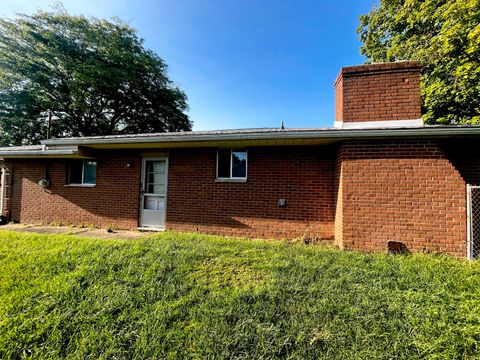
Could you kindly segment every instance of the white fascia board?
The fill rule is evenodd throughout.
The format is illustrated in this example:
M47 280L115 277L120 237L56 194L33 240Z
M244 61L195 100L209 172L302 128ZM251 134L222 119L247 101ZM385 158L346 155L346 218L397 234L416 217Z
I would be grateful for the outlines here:
M77 155L76 151L49 151L23 151L20 150L16 151L6 151L0 152L0 158L20 158L51 157L60 157L67 156L65 157Z
M423 123L422 119L414 119L410 120L398 120L376 121L371 121L349 122L335 121L334 128L345 129L357 129L390 128L406 128L410 127L415 128L422 127Z
M79 151L77 146L63 147L59 149L55 148L49 148L44 145L41 149L26 149L24 150L20 149L10 150L6 150L0 151L0 158L50 158L75 157L79 155Z

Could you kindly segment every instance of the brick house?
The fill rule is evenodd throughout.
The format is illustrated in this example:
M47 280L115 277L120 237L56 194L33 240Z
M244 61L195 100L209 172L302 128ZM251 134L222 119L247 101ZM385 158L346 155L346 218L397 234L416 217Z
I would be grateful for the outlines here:
M467 184L480 185L480 158L478 154L480 126L424 126L421 120L420 105L420 64L414 61L344 67L335 82L336 120L333 128L287 129L254 129L50 139L37 146L0 148L2 174L0 206L4 214L14 221L33 223L87 225L133 229L167 229L264 238L307 238L332 242L342 248L384 252L389 242L399 244L409 251L436 251L464 257L471 253L467 240Z

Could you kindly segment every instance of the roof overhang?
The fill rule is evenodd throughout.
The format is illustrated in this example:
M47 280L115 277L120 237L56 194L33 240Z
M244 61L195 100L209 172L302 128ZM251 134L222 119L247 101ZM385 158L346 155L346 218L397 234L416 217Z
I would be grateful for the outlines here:
M333 144L344 140L399 139L437 139L452 138L459 139L480 137L480 126L422 126L418 127L343 129L330 128L322 129L255 129L173 133L127 135L52 139L41 141L43 145L0 149L0 158L93 158L97 149L154 149L198 147L238 147L261 146L297 146Z
M92 152L87 148L80 146L71 146L55 147L51 148L44 145L37 148L29 147L25 149L21 149L21 147L16 147L11 150L0 150L0 158L6 159L11 158L23 158L27 159L44 158L75 158L84 159L93 158Z
M436 138L459 137L480 137L480 126L421 126L423 127L343 129L330 128L326 129L296 129L260 131L249 131L197 132L150 134L76 138L68 138L44 140L42 144L52 146L79 145L102 149L127 148L161 148L184 147L212 147L229 145L255 146L302 145L312 145L333 143L344 140L408 138Z

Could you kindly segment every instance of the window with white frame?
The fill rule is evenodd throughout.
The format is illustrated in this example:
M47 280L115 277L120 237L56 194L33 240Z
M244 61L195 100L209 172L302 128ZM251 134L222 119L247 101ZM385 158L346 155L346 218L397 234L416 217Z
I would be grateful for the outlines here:
M247 175L247 149L219 149L217 153L217 179L246 179Z
M74 160L69 163L68 171L67 184L70 185L96 185L96 169L97 165L96 161L86 160Z

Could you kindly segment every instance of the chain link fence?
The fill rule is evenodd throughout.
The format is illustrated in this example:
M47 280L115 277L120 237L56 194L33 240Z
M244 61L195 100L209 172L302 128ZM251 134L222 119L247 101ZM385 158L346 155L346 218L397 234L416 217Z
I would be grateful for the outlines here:
M467 253L468 259L480 259L480 186L467 185L467 220L468 224L467 231L468 235L467 240Z

